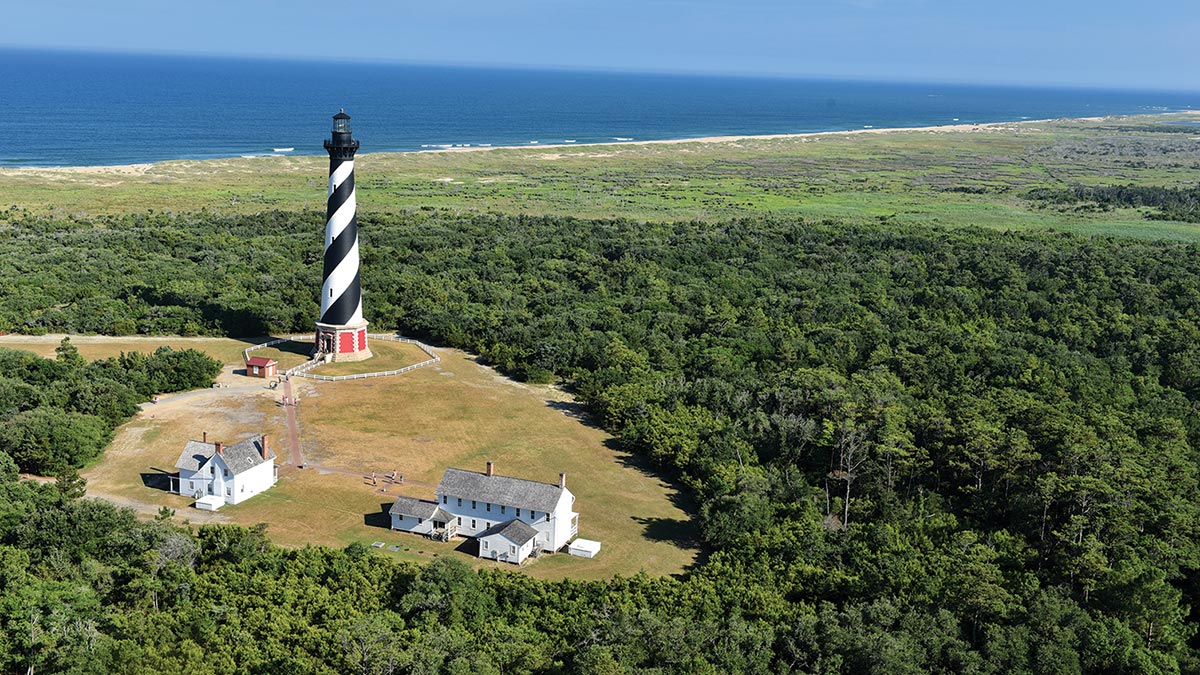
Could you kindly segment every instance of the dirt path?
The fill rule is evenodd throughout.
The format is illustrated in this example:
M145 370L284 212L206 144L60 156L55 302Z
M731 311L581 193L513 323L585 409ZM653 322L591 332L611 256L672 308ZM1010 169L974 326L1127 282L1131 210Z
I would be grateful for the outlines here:
M138 404L144 410L151 410L169 404L210 395L233 394L253 390L260 390L265 387L259 383L247 385L214 387L206 389L199 389L172 395L158 397L157 401L151 401Z

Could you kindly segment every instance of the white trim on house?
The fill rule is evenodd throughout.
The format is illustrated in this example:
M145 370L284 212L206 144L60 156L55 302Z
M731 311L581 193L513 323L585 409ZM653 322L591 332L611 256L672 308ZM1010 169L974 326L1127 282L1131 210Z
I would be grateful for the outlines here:
M410 497L399 497L389 511L392 529L432 536L462 536L478 538L480 544L479 557L518 563L541 551L554 552L561 550L578 534L578 513L572 510L576 498L565 485L565 474L561 474L558 485L494 474L490 461L488 471L481 473L452 468L447 469L435 492L436 500L431 502Z
M206 500L206 504L220 498L224 504L237 504L258 494L273 486L278 480L275 453L268 448L264 451L265 437L259 435L227 447L205 441L190 441L186 444L176 465L179 470L178 478L172 478L172 488L180 494L195 497L197 508L206 508L199 500Z

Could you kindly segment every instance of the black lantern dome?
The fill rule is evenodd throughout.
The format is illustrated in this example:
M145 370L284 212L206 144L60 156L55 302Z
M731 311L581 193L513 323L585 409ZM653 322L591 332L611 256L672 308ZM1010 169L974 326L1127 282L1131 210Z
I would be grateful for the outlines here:
M331 139L324 142L324 146L330 154L331 159L352 159L355 152L359 147L359 141L353 139L350 124L351 117L345 113L344 109L340 109L338 113L333 116L333 126Z

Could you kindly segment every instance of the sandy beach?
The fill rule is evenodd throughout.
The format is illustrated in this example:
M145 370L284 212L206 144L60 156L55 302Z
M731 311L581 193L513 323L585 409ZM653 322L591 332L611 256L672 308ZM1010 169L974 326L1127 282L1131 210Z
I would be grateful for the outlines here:
M442 148L400 152L363 153L364 155L379 154L433 154L522 150L536 151L597 147L696 144L708 144L787 139L805 139L900 133L968 133L1002 129L1010 129L1056 121L1052 119L1040 119L976 124L964 123L915 127L868 128L821 132L755 135L736 135L654 140L616 141L587 143L549 143L532 145L500 145ZM161 162L118 165L0 168L0 175L59 174L80 174L126 176L143 175L152 171ZM279 160L279 157L265 156L249 158L230 158L199 160L166 160L170 162L205 163L239 161ZM1093 122L1125 117L1109 117L1061 118ZM1187 110L1168 114L1181 115L1200 115L1200 110ZM306 157L321 158L325 156L315 154L290 156L289 160Z

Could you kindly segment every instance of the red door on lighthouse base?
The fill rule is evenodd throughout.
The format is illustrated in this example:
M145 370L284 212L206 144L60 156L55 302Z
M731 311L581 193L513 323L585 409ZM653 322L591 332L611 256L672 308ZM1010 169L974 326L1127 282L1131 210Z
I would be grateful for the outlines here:
M368 344L366 327L368 322L364 322L348 325L331 325L318 322L316 326L316 333L314 343L314 356L328 355L332 361L360 361L372 357Z

